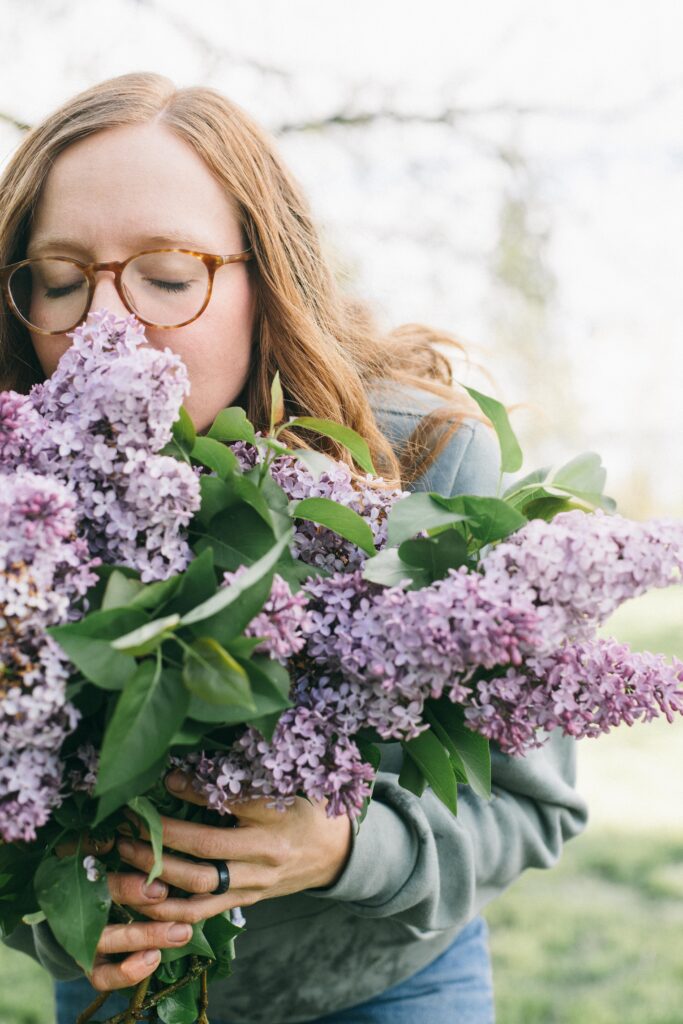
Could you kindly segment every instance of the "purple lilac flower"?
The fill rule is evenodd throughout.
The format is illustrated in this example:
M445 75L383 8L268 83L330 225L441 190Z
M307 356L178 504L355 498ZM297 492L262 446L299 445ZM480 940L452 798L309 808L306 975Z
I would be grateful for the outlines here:
M316 497L324 497L350 508L364 518L372 531L375 547L379 550L386 544L388 515L395 501L411 493L400 489L387 488L383 481L366 474L364 478L355 481L346 463L332 462L329 470L324 470L317 478L301 460L287 454L275 457L269 466L269 473L284 491L290 501ZM295 520L291 551L294 556L308 564L332 571L352 571L362 566L367 557L364 551L327 528L307 520ZM243 471L248 471L262 462L263 455L256 446L240 440L231 445Z
M545 739L544 733L557 728L574 737L597 736L620 724L632 725L638 718L647 721L663 713L671 723L676 713L683 713L683 661L674 657L671 665L662 654L633 652L630 647L611 638L564 645L553 654L528 659L523 669L512 668L503 676L478 681L464 713L471 729L497 742L504 752L522 757L530 748L541 746Z
M535 589L538 602L553 607L566 637L573 639L590 638L596 626L602 624L622 602L656 587L665 587L680 580L683 569L683 522L664 518L638 522L598 509L593 513L587 514L579 510L560 513L549 522L534 519L490 550L481 562L488 578L510 579Z
M73 341L51 378L33 387L27 397L6 393L0 406L0 458L6 471L29 468L67 483L76 495L80 530L87 538L91 553L110 563L122 564L139 570L143 582L163 579L186 568L193 557L184 533L200 502L198 473L185 463L159 453L172 437L172 426L189 386L186 369L179 357L166 348L161 352L147 345L143 326L133 315L122 319L100 309L70 335Z
M287 582L275 572L270 593L260 613L253 618L245 630L245 635L252 637L260 636L265 639L254 648L255 653L268 653L270 657L284 664L305 645L306 641L303 631L309 620L308 597L304 593L293 594ZM228 585L248 570L245 564L232 572L224 572L223 585Z
M99 765L99 753L91 742L86 742L78 747L72 756L80 763L72 764L66 774L69 788L72 792L85 791L89 796L93 796L97 778L97 773Z
M421 718L425 699L445 694L461 703L469 694L468 682L477 667L517 664L544 645L543 616L535 607L527 591L500 580L490 580L463 567L450 570L448 576L421 590L408 591L399 586L384 588L363 579L360 571L305 582L303 589L313 598L307 646L303 654L310 660L311 670L298 679L298 699L322 713L340 717L349 733L370 725L385 739L413 738L426 727ZM316 682L316 670L323 676Z
M77 601L96 580L86 543L76 536L76 507L74 494L59 481L43 478L29 471L0 476L0 690L0 827L0 837L10 842L12 837L35 838L35 829L48 819L51 809L60 804L61 764L55 754L66 736L73 731L80 717L75 707L66 701L67 662L57 644L44 632L50 626L77 617Z
M53 809L59 806L62 801L60 791L62 772L62 766L57 754L37 747L28 747L24 750L7 752L0 748L0 836L5 842L30 841L36 839L36 829L47 822Z
M282 809L293 802L299 793L314 801L327 800L326 812L330 817L345 813L356 817L370 793L375 770L363 761L356 745L351 739L338 733L333 723L312 709L300 707L284 711L269 743L256 729L248 728L235 744L229 754L210 757L203 752L171 759L175 766L193 775L193 787L207 797L210 808L227 815L235 805L256 797L267 798L268 805Z

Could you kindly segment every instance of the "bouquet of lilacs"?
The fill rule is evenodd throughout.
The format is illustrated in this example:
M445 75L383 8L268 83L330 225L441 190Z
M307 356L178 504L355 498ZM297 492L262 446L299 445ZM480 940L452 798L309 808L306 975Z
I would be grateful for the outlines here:
M148 882L161 873L162 814L199 820L230 814L240 803L260 796L281 809L299 797L326 802L327 813L363 820L384 743L401 744L401 784L419 796L427 786L456 814L458 784L469 784L484 800L491 795L489 742L511 756L522 756L558 728L571 736L596 736L617 725L683 712L683 663L597 637L597 629L622 602L655 587L679 583L683 566L683 523L669 518L636 523L620 516L603 492L605 473L594 453L527 475L498 498L401 491L376 476L366 441L340 423L309 417L286 419L278 377L273 382L269 431L257 432L239 407L224 409L201 437L180 404L189 387L185 367L175 354L148 347L139 321L99 311L78 328L54 375L27 394L0 393L0 878L0 927L46 920L65 949L88 971L103 927L123 909L111 903L104 871L122 868L115 848L98 860L83 856L82 837L104 838L133 815L145 824L156 858ZM163 950L161 964L135 1005L166 1018L171 993L187 988L186 1020L206 1019L206 981L226 976L241 922L227 913L195 926L192 941L180 950ZM470 388L500 439L502 471L515 473L522 455L502 405ZM333 439L348 449L362 474L310 447L290 448L281 439L283 430ZM190 772L209 809L178 800L162 784L171 766ZM76 853L58 857L55 848L67 839L77 845Z

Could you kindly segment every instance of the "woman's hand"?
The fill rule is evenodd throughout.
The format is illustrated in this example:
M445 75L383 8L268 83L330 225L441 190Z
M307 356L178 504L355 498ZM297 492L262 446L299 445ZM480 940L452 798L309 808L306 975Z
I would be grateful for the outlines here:
M144 906L145 915L156 920L195 923L232 908L249 906L261 900L333 884L342 872L351 850L351 823L347 815L330 818L326 815L324 803L313 803L298 797L284 812L266 807L266 799L257 799L236 805L230 811L238 820L238 828L209 826L162 816L163 846L178 851L178 855L164 853L161 879L192 894L188 897L172 897ZM116 843L122 860L144 872L150 871L153 861L152 845L145 841L122 838ZM187 778L175 772L165 780L171 793L193 803L206 806L206 799L195 792ZM209 895L218 886L218 872L214 866L183 859L183 853L207 860L229 861L230 888L224 895ZM136 818L142 836L149 836L142 821Z
M155 920L146 922L137 921L129 924L115 924L105 926L96 948L96 955L92 971L85 974L93 987L99 991L109 991L135 985L152 973L160 963L160 949L184 946L192 936L192 927L187 923L165 919L163 923ZM128 873L107 872L107 880L112 900L116 903L130 907L148 916L150 907L165 900L168 894L168 886L157 879L148 888L145 883L146 874L134 872ZM114 839L96 844L86 836L82 843L82 853L100 854L112 849ZM57 845L56 853L59 857L76 851L73 842ZM117 961L110 961L109 956L130 952L131 955Z

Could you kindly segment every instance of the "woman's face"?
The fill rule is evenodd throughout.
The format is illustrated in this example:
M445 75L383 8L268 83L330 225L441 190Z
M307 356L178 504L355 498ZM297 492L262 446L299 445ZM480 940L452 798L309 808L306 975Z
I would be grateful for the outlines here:
M63 255L85 262L120 261L144 249L175 247L222 255L238 253L247 247L236 212L223 187L196 152L166 126L154 123L103 130L71 145L54 160L37 205L26 256ZM211 299L203 314L191 324L170 331L145 327L148 343L159 350L167 346L180 356L188 369L191 390L184 404L198 431L205 430L220 410L232 403L240 393L248 376L254 314L254 289L246 262L225 265L216 271ZM46 377L51 375L72 340L65 335L48 336L31 331L32 343ZM105 307L120 317L129 315L116 290L112 271L99 271L90 310Z

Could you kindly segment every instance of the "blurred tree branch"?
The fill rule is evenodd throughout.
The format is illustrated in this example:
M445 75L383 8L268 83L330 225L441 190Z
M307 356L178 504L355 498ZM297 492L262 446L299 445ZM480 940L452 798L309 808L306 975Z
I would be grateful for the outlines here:
M0 111L0 121L8 124L23 133L29 131L32 126L14 117L13 115Z

